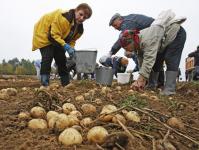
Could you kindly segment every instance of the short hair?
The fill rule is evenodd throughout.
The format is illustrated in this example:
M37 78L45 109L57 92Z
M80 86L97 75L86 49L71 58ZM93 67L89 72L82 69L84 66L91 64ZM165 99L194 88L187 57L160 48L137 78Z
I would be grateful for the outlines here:
M88 17L87 19L91 17L92 13L92 9L91 8L88 4L84 3L79 4L76 8L77 12L79 10L83 10L86 14Z

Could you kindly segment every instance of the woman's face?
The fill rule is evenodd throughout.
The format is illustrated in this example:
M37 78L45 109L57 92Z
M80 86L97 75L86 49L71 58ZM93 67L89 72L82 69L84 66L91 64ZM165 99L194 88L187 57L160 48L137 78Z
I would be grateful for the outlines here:
M124 49L129 52L133 52L135 49L134 50L134 45L132 41L131 43L129 43L126 47L125 45Z
M85 10L77 10L76 9L75 14L76 23L79 24L83 23L88 17L84 11Z

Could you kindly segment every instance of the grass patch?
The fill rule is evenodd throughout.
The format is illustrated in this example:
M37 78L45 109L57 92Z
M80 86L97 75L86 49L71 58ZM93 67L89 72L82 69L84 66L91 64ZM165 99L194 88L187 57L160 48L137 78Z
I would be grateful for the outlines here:
M91 84L90 80L81 80L78 82L78 86L83 86L88 87L92 86L92 82Z
M120 105L123 106L131 106L135 107L140 108L146 107L148 104L146 100L144 99L142 99L135 96L137 95L131 95L122 100L121 101Z

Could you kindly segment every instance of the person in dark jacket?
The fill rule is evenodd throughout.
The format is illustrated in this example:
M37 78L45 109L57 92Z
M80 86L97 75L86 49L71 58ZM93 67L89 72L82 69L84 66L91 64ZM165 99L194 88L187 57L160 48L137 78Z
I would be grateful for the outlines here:
M146 28L149 27L154 20L152 17L149 17L144 15L138 14L131 14L126 16L122 16L118 13L114 14L116 15L113 15L109 23L109 26L111 26L117 30L122 31L129 29L132 30L141 30ZM120 49L121 47L119 40L119 38L114 44L112 47L110 53L109 51L109 56L116 54ZM139 71L137 57L135 53L133 53L132 52L131 57L135 63L136 66L135 67L133 70L135 71L133 72Z
M181 25L187 18L174 18L175 14L171 10L167 10L160 13L158 17L152 24L150 27L140 31L140 33L136 32L132 30L127 30L123 31L120 35L120 41L121 45L126 51L135 52L138 54L139 63L140 67L139 76L137 80L131 86L133 89L140 90L144 89L146 82L149 78L149 74L153 71L154 74L153 77L157 78L161 70L164 60L167 67L165 83L163 91L159 94L164 95L170 95L175 94L176 84L176 78L178 71L180 61L182 52L186 39L186 32ZM158 77L155 81L157 82Z
M128 59L123 57L113 56L115 57L103 56L102 56L99 61L103 66L108 67L112 67L113 71L113 73L117 78L117 73L124 73L126 70L128 63Z
M32 50L40 49L41 57L42 55L41 70L40 72L41 76L41 84L44 86L48 86L49 82L51 67L52 60L55 59L55 63L56 63L58 67L58 71L60 78L62 86L66 86L70 81L69 74L69 70L66 65L67 60L64 52L68 52L69 56L73 57L75 49L74 48L76 40L80 38L83 33L84 28L83 27L83 23L86 19L90 18L92 14L92 10L88 4L83 3L79 5L74 9L70 9L69 11L56 10L42 16L40 20L35 24L34 29L33 35Z
M194 57L194 63L195 71L194 75L193 80L199 80L199 46L197 46L197 50L189 54L188 57Z

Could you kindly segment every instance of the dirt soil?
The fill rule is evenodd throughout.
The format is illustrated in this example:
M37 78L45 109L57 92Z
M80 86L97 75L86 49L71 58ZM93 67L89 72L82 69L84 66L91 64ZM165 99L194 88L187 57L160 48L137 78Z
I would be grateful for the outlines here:
M95 83L95 81L88 80L76 81L72 81L71 85L64 88L60 86L59 80L51 80L51 86L47 89L43 89L37 90L41 87L39 81L31 77L1 77L0 82L0 90L8 88L15 88L18 93L0 97L0 150L21 150L46 149L51 150L64 149L71 150L75 149L82 150L98 150L96 149L118 150L122 149L131 150L198 150L199 148L199 83L195 82L189 83L179 83L177 89L177 94L174 96L166 97L159 94L159 90L153 91L147 90L143 93L139 93L134 91L130 91L130 85L118 85L116 81L112 82L114 83L106 93L102 93L102 86ZM83 118L89 116L94 120L98 118L103 106L107 104L115 105L118 108L126 107L116 112L123 115L124 109L128 111L132 110L137 112L142 120L138 123L131 121L127 121L123 128L119 123L105 122L97 120L88 128L82 127L81 133L83 137L83 143L80 145L75 145L68 147L66 147L58 142L58 137L60 133L51 129L39 130L33 130L28 128L28 123L30 119L23 120L18 118L18 114L21 112L30 111L31 108L39 105L45 108L46 111L53 110L61 112L58 106L62 107L62 105L67 102L73 103L79 111L83 114ZM90 127L100 125L107 129L110 136L103 144L88 143L86 136ZM80 106L85 103L93 104L97 108L97 112L90 115L84 115ZM75 97L79 95L83 95L91 90L95 91L93 96L85 100L85 102L76 102ZM167 121L171 117L176 117L177 119L182 121L181 125L168 126ZM119 136L121 134L127 135L128 139L122 143L110 137L115 135ZM96 98L101 99L102 103L96 103ZM127 133L129 130L130 134Z

